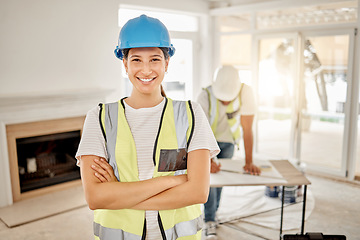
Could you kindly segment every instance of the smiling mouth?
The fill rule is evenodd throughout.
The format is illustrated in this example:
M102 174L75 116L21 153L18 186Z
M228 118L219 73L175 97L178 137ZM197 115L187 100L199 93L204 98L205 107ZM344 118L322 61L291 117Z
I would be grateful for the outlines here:
M136 78L139 80L143 82L149 82L155 79L155 77L153 78Z

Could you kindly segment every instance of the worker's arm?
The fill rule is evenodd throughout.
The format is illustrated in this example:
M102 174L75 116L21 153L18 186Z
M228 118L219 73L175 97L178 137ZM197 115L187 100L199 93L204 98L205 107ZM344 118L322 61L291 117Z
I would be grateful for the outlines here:
M253 164L253 160L252 156L253 150L253 134L252 127L254 116L255 115L242 115L240 116L241 120L241 126L243 130L243 135L245 154L245 163L244 170L252 174L259 175L261 172L260 168Z
M216 157L211 159L210 168L210 173L216 173L220 171L221 169L221 163L216 160Z
M187 182L176 186L165 191L140 203L134 207L134 209L147 210L166 210L179 208L195 204L199 204L207 202L210 180L210 155L209 150L201 149L189 152L188 156L187 169Z
M202 149L198 150L195 150L188 153L187 170L187 180L185 183L181 184L162 192L143 201L133 207L133 209L146 210L165 210L179 208L200 203L205 203L208 197L210 172L210 155L209 150ZM104 162L101 166L103 171L108 171L108 168L104 167ZM102 177L105 182L108 178ZM98 173L102 174L98 168Z
M205 115L209 122L210 120L210 112L209 96L207 91L206 90L202 90L198 97L197 102L201 106L203 111L205 114Z
M186 175L180 176L168 176L151 179L143 181L131 182L119 182L115 180L115 177L110 178L110 181L102 182L96 174L101 175L97 169L99 169L100 157L91 155L81 156L80 167L82 181L85 193L86 200L91 210L98 209L120 209L131 208L143 201L166 190L186 182L187 178ZM99 160L96 163L95 159Z

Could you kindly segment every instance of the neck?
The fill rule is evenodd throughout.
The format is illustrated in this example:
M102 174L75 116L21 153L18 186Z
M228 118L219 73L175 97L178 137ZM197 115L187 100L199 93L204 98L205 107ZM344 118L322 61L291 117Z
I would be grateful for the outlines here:
M141 97L138 93L132 92L131 96L125 99L125 102L130 106L133 108L137 109L142 108L148 108L156 106L161 103L161 101L165 98L160 94L141 94Z
M221 103L226 106L230 104L232 102L230 101L222 101L220 100Z

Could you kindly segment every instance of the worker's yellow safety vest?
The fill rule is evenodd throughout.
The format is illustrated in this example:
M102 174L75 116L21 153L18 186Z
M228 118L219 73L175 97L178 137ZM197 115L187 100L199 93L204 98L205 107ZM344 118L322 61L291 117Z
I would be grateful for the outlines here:
M240 140L241 136L240 123L240 117L238 117L241 105L241 91L243 87L243 83L242 82L240 89L238 97L235 98L231 103L227 105L226 110L228 124L229 124L232 135L233 140L236 145L239 145ZM221 103L214 95L211 86L208 87L204 89L207 91L209 103L209 119L212 130L216 138L216 130L218 125L219 113L219 107Z
M195 123L191 102L176 101L166 98L154 147L153 157L153 161L155 168L153 177L185 174L187 170L187 151L192 135ZM135 143L129 126L125 116L125 111L124 98L118 102L107 104L100 104L100 119L101 125L105 138L109 161L110 164L113 168L118 181L123 182L130 182L139 181L138 166ZM146 230L145 211L128 209L112 210L101 209L94 211L94 231L95 239L108 240L118 239L131 240L141 240L146 238ZM162 239L172 240L179 239L184 240L197 239L201 240L201 231L203 223L201 209L199 204L172 210L159 210L158 223L162 235Z

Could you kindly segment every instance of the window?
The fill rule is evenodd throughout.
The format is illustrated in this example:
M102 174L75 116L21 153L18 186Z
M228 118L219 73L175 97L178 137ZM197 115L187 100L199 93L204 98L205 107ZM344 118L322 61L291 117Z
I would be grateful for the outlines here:
M244 83L251 85L251 35L247 34L238 34L234 35L233 34L229 35L222 35L220 38L220 65L232 65L236 67L239 71L240 80Z
M172 99L181 100L192 99L194 70L193 66L194 62L193 47L198 35L199 25L199 21L197 17L188 15L168 13L152 11L147 11L131 9L119 8L119 26L121 27L130 19L140 16L141 14L145 14L151 17L157 18L164 23L170 33L172 43L176 50L174 56L171 58L168 70L162 85L163 85L166 95ZM130 95L132 86L130 81L125 81L125 95ZM123 69L123 78L128 80L125 69Z

